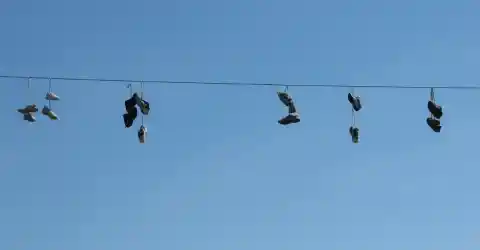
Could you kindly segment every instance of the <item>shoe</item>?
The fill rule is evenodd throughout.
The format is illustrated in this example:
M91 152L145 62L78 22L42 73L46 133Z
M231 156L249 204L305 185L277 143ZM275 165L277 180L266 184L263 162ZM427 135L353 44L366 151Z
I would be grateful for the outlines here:
M438 120L430 117L426 119L426 121L428 125L433 131L437 133L441 132L442 126L439 120Z
M349 128L349 132L352 138L352 142L354 143L358 143L359 141L359 129L352 126Z
M47 106L45 105L42 110L42 114L47 116L52 120L59 120L58 116Z
M140 111L143 113L141 114L147 115L149 114L150 108L149 102L143 99L136 93L132 96L135 98L136 103L140 109Z
M298 114L294 113L292 113L279 120L278 123L282 125L287 125L296 123L300 122L300 118Z
M59 96L52 92L47 92L45 98L47 100L51 101L55 101L60 100Z
M139 130L137 135L138 135L139 142L141 143L145 143L145 142L147 131L146 127L145 127L142 125Z
M34 115L30 113L26 113L28 114L24 114L23 119L24 120L25 120L32 123L37 121L36 120L36 119Z
M125 108L126 110L130 110L135 107L137 102L136 99L136 92L133 96L125 101Z
M133 119L128 115L130 114L123 114L123 117L125 128L129 128L133 125L134 119Z
M431 101L429 101L427 106L429 111L436 119L440 119L443 115L443 108L439 105L438 105Z
M353 96L350 92L348 95L348 99L352 106L352 107L356 112L360 111L362 107L361 100L359 96Z
M38 109L35 104L31 104L33 105L27 105L25 108L17 109L17 111L23 114L34 113L38 112Z
M289 106L290 106L293 100L291 96L288 93L284 92L277 92L277 95L280 100L284 105L288 107Z

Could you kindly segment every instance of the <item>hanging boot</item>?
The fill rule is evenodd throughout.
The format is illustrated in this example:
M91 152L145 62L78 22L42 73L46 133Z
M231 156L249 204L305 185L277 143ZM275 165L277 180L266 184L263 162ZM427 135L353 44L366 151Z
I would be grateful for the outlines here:
M137 96L136 92L132 97L126 100L125 103L125 107L126 113L124 114L123 115L124 124L126 128L130 128L133 124L133 123L137 116L138 110L137 112L136 103L136 94Z
M46 105L45 105L42 110L42 114L47 116L52 120L57 120L59 119L57 115Z
M148 115L150 110L149 102L143 99L136 93L135 92L133 96L135 99L136 103L140 109L140 110L144 115Z
M139 142L141 143L145 143L146 135L147 131L146 127L145 127L142 125L139 130L137 135L138 135Z
M359 141L359 129L355 127L351 126L349 129L349 132L352 138L352 142L354 143L358 143Z
M277 92L278 97L283 104L288 107L293 102L292 98L288 93L284 92Z
M300 122L300 119L299 114L295 113L291 113L289 114L278 121L279 124L283 125L287 125L296 123Z
M33 123L34 122L36 122L36 120L35 116L31 113L27 113L23 115L23 120Z
M125 109L127 110L131 109L131 108L136 106L136 92L133 96L125 101Z
M361 101L359 96L353 96L350 92L348 95L348 100L351 104L353 109L357 112L360 110L361 110L362 106Z
M138 112L136 106L132 106L126 109L126 111L128 113L123 114L123 118L124 122L126 128L130 128L133 124L134 120L137 118Z
M130 118L128 114L123 114L123 117L125 128L130 128L133 124L134 120Z
M52 92L47 92L45 98L47 100L52 101L56 101L60 100L60 97L54 93Z
M440 119L443 115L443 108L439 105L438 105L431 101L429 101L427 107L430 112L436 119Z
M33 105L28 105L24 107L26 108L17 109L18 112L24 114L34 113L38 112L38 109L35 104L31 104Z
M434 132L438 133L440 132L442 127L440 121L434 118L429 117L429 118L426 119L426 121L428 125Z

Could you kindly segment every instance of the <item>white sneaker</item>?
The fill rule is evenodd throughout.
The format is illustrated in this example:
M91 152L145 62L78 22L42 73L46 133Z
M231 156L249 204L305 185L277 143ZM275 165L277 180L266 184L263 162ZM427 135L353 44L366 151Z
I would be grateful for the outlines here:
M60 100L60 97L54 93L52 92L47 92L45 98L46 100L55 101Z

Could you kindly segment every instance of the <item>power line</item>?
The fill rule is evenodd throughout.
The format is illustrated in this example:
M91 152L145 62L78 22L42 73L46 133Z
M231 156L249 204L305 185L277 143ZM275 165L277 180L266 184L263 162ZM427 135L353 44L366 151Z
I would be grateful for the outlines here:
M335 88L382 88L405 89L429 89L433 88L438 89L452 89L475 90L480 90L480 85L470 85L448 86L429 86L423 85L419 86L411 85L357 85L335 84L295 84L291 85L285 84L261 83L247 82L231 82L223 81L219 82L207 81L183 81L161 80L145 80L123 79L92 78L84 77L59 77L37 76L13 75L0 75L0 78L9 79L23 79L52 80L75 81L89 81L102 82L125 83L163 84L181 84L204 85L221 85L244 86L258 86L299 87Z

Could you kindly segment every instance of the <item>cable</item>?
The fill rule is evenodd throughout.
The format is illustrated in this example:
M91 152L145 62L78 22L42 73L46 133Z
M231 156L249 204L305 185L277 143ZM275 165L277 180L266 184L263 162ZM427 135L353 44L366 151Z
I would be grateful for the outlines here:
M403 85L357 85L335 84L299 84L295 85L263 83L235 82L222 82L200 81L182 81L160 80L143 80L121 79L91 78L69 77L56 77L34 76L8 75L0 75L0 78L15 79L27 79L48 80L81 81L111 82L122 83L140 83L142 82L148 84L183 84L206 85L219 85L252 86L273 86L288 87L286 86L295 87L307 87L330 88L382 88L405 89L429 89L433 88L438 89L452 89L475 90L480 90L480 85L443 86L425 86Z

